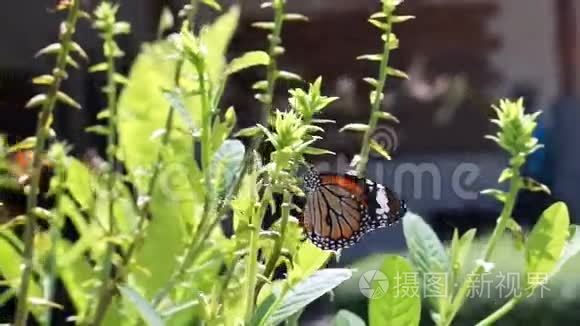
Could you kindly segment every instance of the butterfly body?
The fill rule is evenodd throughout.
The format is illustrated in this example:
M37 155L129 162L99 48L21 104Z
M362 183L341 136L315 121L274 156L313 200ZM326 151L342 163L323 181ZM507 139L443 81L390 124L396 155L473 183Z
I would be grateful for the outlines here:
M366 179L350 175L321 174L311 169L304 177L304 183L307 196L301 222L309 239L318 247L329 250L335 250L351 246L358 242L364 235L378 228L387 227L398 221L406 212L406 203L398 199L394 193L382 185Z

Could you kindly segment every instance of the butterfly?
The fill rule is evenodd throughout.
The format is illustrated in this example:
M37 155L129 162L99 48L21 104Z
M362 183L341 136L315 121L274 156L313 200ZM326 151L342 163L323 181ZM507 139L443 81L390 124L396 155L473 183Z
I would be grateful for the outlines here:
M400 220L408 210L405 201L399 199L394 192L382 185L366 179L350 174L343 175L320 173L311 168L304 176L304 187L306 195L306 202L300 220L307 237L319 248L327 250L336 250L354 245L366 234L376 229L389 226Z

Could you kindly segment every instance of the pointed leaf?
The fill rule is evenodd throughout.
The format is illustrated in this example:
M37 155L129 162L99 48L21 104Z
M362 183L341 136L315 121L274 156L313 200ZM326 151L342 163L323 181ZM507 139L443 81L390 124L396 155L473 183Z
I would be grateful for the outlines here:
M267 321L267 324L278 324L284 321L295 313L299 311L315 300L327 293L351 277L353 272L349 269L324 269L316 272L306 279L300 282L286 293L280 302L271 307L276 309Z
M217 151L214 155L210 170L211 179L218 183L215 190L221 195L231 187L234 180L237 178L242 167L242 163L245 151L244 145L238 140L226 140Z
M378 62L382 61L382 55L378 54L366 54L364 55L359 56L355 59L360 60L376 61Z
M389 255L385 259L379 271L376 272L370 280L369 288L376 297L371 298L369 302L369 325L415 326L419 324L421 313L421 299L419 293L419 284L406 284L401 281L405 274L412 274L414 271L410 263L403 257ZM416 287L415 290L409 290L408 287ZM370 273L366 272L363 276L363 278Z
M393 115L387 112L381 111L377 111L379 112L375 112L379 119L390 121L392 121L396 123L400 123L400 121Z
M28 109L40 106L44 104L47 99L47 98L46 94L37 94L30 99L25 106Z
M54 81L54 76L46 74L44 75L38 76L36 77L32 80L33 84L40 85L51 85Z
M279 71L278 74L278 78L284 79L287 80L291 80L302 81L302 77L300 75L286 71Z
M371 139L370 142L370 146L372 150L373 150L388 160L391 160L391 157L387 150L385 149L378 143L373 139Z
M89 59L87 54L81 46L77 43L73 41L71 41L71 50L79 54L84 60L88 60Z
M233 74L245 69L255 66L260 65L268 65L270 60L270 59L267 53L263 51L253 51L249 52L245 52L242 56L235 59L231 61L226 71L227 74Z
M257 135L262 133L262 129L256 126L252 127L250 127L242 129L235 134L234 137L253 137Z
M405 22L409 20L415 19L415 16L407 15L401 16L394 16L391 18L391 22L394 23L400 23Z
M378 86L378 82L375 78L367 77L366 78L362 79L370 85L376 88Z
M103 62L92 66L89 68L89 72L93 73L95 72L99 72L106 71L108 68L108 64L107 62Z
M275 26L274 22L255 22L250 26L252 26L259 29L270 30L268 31L274 30Z
M551 196L551 192L549 188L545 185L537 181L530 177L526 177L524 178L523 179L523 187L528 190L534 192L543 192Z
M580 251L580 231L580 226L576 225L572 225L570 226L573 231L569 232L571 235L567 241L564 250L560 259L552 271L551 275L555 275L565 264L567 262L573 257L577 255Z
M303 152L304 154L313 155L337 155L334 152L324 149L312 147L307 147Z
M568 236L569 222L570 221L567 206L562 202L557 202L544 211L531 232L526 243L525 251L526 265L526 284L532 288L546 281L541 279L531 279L532 274L538 275L544 273L547 279L548 274L553 272L554 268L562 256L563 250Z
M128 287L124 286L119 286L119 289L123 297L133 305L139 313L143 319L150 326L161 326L165 325L161 317L149 303L139 293L132 289Z
M59 52L61 50L62 46L60 43L54 43L45 47L36 53L35 57L38 57L42 55L51 54L55 54Z
M348 131L365 132L369 129L369 126L366 124L356 123L352 123L346 125L340 129L340 132Z
M68 105L72 107L77 109L81 109L81 105L65 93L61 91L58 91L57 94L57 99L63 103Z
M409 257L411 261L423 280L429 275L440 274L444 277L434 281L438 283L425 288L426 297L430 298L438 313L442 306L446 293L439 293L447 290L445 277L449 268L449 259L441 242L434 231L422 218L415 214L408 212L403 221L403 230L409 252Z
M289 21L305 21L305 22L309 21L309 18L301 14L295 13L289 13L284 15L284 20Z
M409 79L409 76L403 71L389 67L387 69L387 73L390 77L391 76L404 79Z
M214 0L202 0L203 3L209 7L215 10L216 11L221 11L222 9L221 5L217 2Z
M28 137L14 145L9 148L7 152L10 153L16 152L24 150L28 150L34 148L36 145L36 141L37 143L36 137L32 136L33 137Z

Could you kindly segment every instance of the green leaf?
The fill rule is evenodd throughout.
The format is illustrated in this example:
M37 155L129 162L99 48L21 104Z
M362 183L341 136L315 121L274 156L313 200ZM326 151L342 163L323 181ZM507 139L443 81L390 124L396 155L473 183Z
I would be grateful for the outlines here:
M36 141L37 143L36 137L32 136L28 137L21 141L16 144L15 144L8 148L8 153L18 152L19 151L33 149L36 145Z
M119 21L121 22L116 22L113 27L113 34L116 35L125 34L129 34L131 31L131 25L127 22Z
M221 11L222 9L221 5L217 2L214 0L202 0L202 2L208 6L216 11Z
M163 153L163 165L150 201L149 208L152 218L148 223L143 244L135 255L136 263L132 265L148 272L136 272L132 274L134 281L133 285L148 298L161 288L175 271L177 263L176 257L183 253L183 244L186 231L186 224L197 225L200 214L191 212L200 212L204 195L202 187L197 185L196 180L201 180L202 176L192 158L194 151L192 137L188 133L173 132L166 146L162 147L161 142L150 139L149 135L159 130L164 130L169 112L169 106L166 98L161 90L173 88L176 62L166 59L175 53L175 46L168 41L159 41L147 45L136 59L129 73L129 83L122 91L119 98L118 113L119 152L123 154L123 159L138 194L147 194L153 169L157 163L158 153ZM199 97L184 99L194 122L200 121L200 107ZM182 119L174 117L174 129L189 130ZM195 87L196 82L182 77L181 86L185 89L191 89ZM182 68L184 76L193 74L193 67L186 65Z
M309 21L309 18L301 14L295 13L289 13L284 15L284 20L289 21L302 21L306 22Z
M390 28L389 24L381 22L375 19L372 19L372 18L368 20L369 23L378 28L381 30L385 31L389 29L391 29Z
M251 24L251 26L260 29L262 29L270 31L274 30L275 26L274 22L255 22Z
M105 126L101 125L96 125L88 127L85 130L86 132L104 136L106 136L110 134L110 130Z
M268 82L266 80L262 80L257 82L252 85L252 89L266 91L268 86Z
M372 150L373 150L388 160L391 160L391 157L387 150L385 149L378 143L373 139L371 139L370 142L370 146Z
M195 133L198 129L193 121L193 117L190 110L186 106L183 96L180 92L171 90L173 91L164 91L163 93L165 97L172 107L179 115L190 133Z
M242 129L235 134L234 136L237 137L253 137L262 133L262 129L256 126L252 127L250 127Z
M537 181L530 177L524 177L523 180L523 188L533 192L543 192L551 196L551 192L549 188L545 185Z
M375 112L375 113L379 119L390 121L392 121L396 123L400 123L400 121L393 115L387 112L381 111L377 111L379 112Z
M113 77L113 79L117 84L126 85L127 85L129 81L128 78L119 73L115 73Z
M81 46L77 43L73 41L71 41L71 50L79 54L84 60L88 60L89 59L87 54Z
M237 27L240 15L240 6L234 5L229 8L227 12L215 20L215 22L203 30L201 34L202 43L207 47L207 53L205 56L207 71L211 81L215 85L221 85L223 78L223 73L225 69L226 63L225 55L230 42Z
M372 326L376 325L409 326L419 325L421 313L421 299L419 293L419 284L407 284L402 281L405 275L411 275L415 273L410 263L402 257L396 256L387 256L379 270L383 275L376 273L369 284L374 294L379 294L375 298L371 298L369 302L369 324ZM369 273L363 274L363 278ZM408 290L413 286L415 289Z
M555 275L565 264L567 262L573 257L577 255L580 251L580 231L580 226L576 225L571 225L570 229L574 231L569 232L571 235L567 241L561 257L560 259L552 271L550 275Z
M295 264L295 268L290 271L290 279L302 279L309 276L316 271L323 267L329 259L332 254L328 251L323 250L308 241L302 243L295 254L293 260Z
M490 196L496 199L501 202L505 202L507 197L507 194L503 191L496 189L487 189L481 191L481 194Z
M412 213L408 213L403 220L403 230L409 252L409 257L415 268L419 273L422 279L424 280L431 275L440 274L445 277L449 269L449 259L441 242L434 231L422 218L417 215ZM448 289L446 280L442 277L429 287L425 287L424 291L431 300L437 312L441 312L441 305Z
M375 78L367 77L363 79L363 80L373 87L377 87L379 83Z
M541 284L546 281L548 275L553 272L556 265L561 258L564 247L568 236L569 220L568 207L562 202L557 202L545 210L529 235L525 248L526 270L526 283L528 287L533 288ZM546 279L535 279L531 280L533 275L539 276L543 274Z
M303 152L304 154L313 155L337 155L334 152L324 149L312 147L307 147Z
M380 54L366 54L364 55L359 56L355 59L360 60L376 61L378 62L382 61L382 55Z
M65 93L61 91L58 91L57 94L57 99L63 103L68 105L72 107L77 109L81 109L81 105L78 103L68 95Z
M369 129L369 126L366 124L356 123L352 123L346 125L340 129L340 132L348 131L365 132Z
M235 59L231 61L227 69L226 70L226 74L233 74L245 69L255 66L262 65L268 65L270 60L270 59L267 53L263 51L252 51L250 52L245 52L242 56Z
M35 57L38 57L42 55L51 54L55 54L59 52L62 48L62 45L59 43L54 43L45 47L36 53Z
M89 72L93 73L98 72L106 71L108 68L108 64L107 62L103 62L92 66L89 68Z
M505 168L500 175L499 179L498 177L498 182L501 183L502 183L512 178L513 176L513 171L512 169L508 167L509 168Z
M129 287L123 286L119 286L119 289L123 297L129 301L137 310L143 319L148 325L153 326L161 326L165 325L161 317L149 303L137 292Z
M364 320L355 314L347 310L341 309L337 314L334 319L334 325L337 326L364 326L366 325L364 321Z
M405 72L394 68L388 67L387 68L387 75L399 78L405 79L409 79L409 77Z
M20 256L19 249L23 247L23 245L18 238L18 237L11 232L3 229L0 233L0 257L2 257L2 262L0 265L0 274L9 286L18 291L21 277L21 271L22 257ZM29 293L29 297L43 297L41 288L35 279L36 278L31 279ZM38 318L43 310L38 307L32 307L32 311ZM13 245L18 245L18 249Z
M244 157L245 149L242 143L238 140L226 140L214 155L210 170L210 174L213 180L217 183L215 189L221 195L232 186L233 182L237 177L241 171L243 158Z
M353 272L349 269L324 269L316 272L306 279L300 282L286 293L282 299L271 307L277 309L271 314L266 323L275 325L283 322L295 313L299 311L315 300L322 296L350 278Z
M267 318L270 311L277 301L277 296L271 292L258 306L253 315L249 325L253 326L264 325L265 320L263 319ZM266 288L264 286L263 290Z
M279 79L280 78L282 79L289 80L302 81L302 77L300 75L286 71L279 71L277 75Z
M454 229L450 252L450 256L451 260L453 275L456 276L462 271L464 264L466 258L469 252L475 235L477 230L475 229L470 229L459 238L457 229Z
M79 65L70 55L66 57L66 61L67 65L68 65L76 69L79 69Z
M44 75L38 76L36 77L32 80L33 84L40 85L51 85L54 81L54 76L46 74Z
M25 107L29 109L32 108L37 107L42 105L46 102L47 98L46 94L38 94L34 96L26 103Z
M524 234L522 228L513 218L509 218L506 227L511 233L514 239L515 247L518 251L524 248L525 243L525 239Z
M391 22L394 23L400 23L405 22L409 20L415 19L415 16L407 15L402 15L400 16L395 16L391 17Z

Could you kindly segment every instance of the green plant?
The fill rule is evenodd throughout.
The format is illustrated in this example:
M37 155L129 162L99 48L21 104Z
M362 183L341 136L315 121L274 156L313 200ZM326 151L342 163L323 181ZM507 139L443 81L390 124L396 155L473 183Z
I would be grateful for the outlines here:
M525 267L518 275L521 282L515 285L521 291L512 295L505 303L480 321L476 325L491 325L508 313L556 274L565 263L580 250L579 238L574 234L578 226L571 226L566 205L559 201L544 211L536 224L528 235L524 235L522 229L512 217L513 209L520 189L535 191L549 191L545 186L529 178L521 176L520 171L525 162L526 157L541 147L533 134L539 113L526 115L522 99L516 101L502 100L494 109L498 119L490 120L500 128L496 135L487 137L495 142L510 155L509 165L499 177L499 183L510 181L509 191L487 190L482 192L491 195L503 203L503 208L493 231L473 268L466 263L477 229L471 229L461 236L455 231L448 251L428 224L415 214L407 214L403 221L403 228L409 252L408 256L419 278L415 286L423 285L422 294L431 307L430 315L436 325L450 325L464 304L476 281L495 269L494 252L506 230L514 235L514 244L523 258ZM418 292L412 295L408 293L391 300L392 292L377 300L371 300L369 307L369 319L372 325L386 324L393 325L419 325L420 305ZM384 265L380 269L387 277L391 284L402 285L393 275L400 276L411 268L403 257L386 257ZM380 284L373 282L375 288ZM396 288L389 291L398 292ZM393 309L386 308L387 304Z

